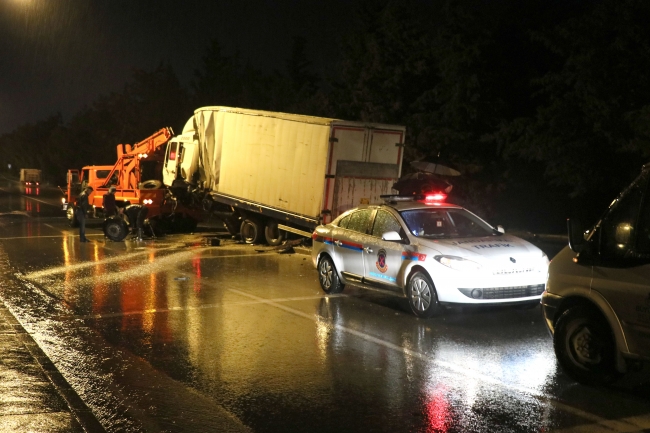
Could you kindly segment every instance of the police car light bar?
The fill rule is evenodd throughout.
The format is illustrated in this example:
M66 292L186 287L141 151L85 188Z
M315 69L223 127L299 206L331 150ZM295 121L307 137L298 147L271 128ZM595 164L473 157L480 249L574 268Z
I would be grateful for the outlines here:
M447 197L447 194L439 192L435 192L437 193L428 193L425 197L425 202L428 203L437 203L444 202Z
M432 193L409 195L380 195L380 198L384 200L384 202L389 203L403 202L412 201L422 201L426 203L441 203L445 201L447 197L447 194L440 192L430 192Z

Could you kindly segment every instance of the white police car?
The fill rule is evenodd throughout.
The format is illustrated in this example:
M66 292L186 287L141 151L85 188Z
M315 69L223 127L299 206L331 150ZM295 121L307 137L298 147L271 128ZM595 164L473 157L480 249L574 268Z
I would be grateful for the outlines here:
M384 196L385 204L360 206L341 215L330 224L318 226L313 233L312 260L318 271L321 287L327 293L338 293L348 284L391 292L407 298L414 314L424 318L433 316L440 311L441 304L469 304L538 303L544 290L549 262L547 256L538 248L526 241L494 228L468 210L456 205L444 203L445 194L432 194L425 197Z

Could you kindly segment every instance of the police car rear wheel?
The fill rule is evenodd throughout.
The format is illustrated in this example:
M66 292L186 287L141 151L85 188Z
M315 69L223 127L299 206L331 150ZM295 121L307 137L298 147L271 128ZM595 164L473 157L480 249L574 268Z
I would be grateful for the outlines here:
M344 286L341 282L331 257L325 256L319 261L318 272L319 270L319 280L322 290L326 293L331 294L340 293L344 288Z
M407 293L411 310L417 317L424 318L430 318L440 313L441 309L438 300L434 285L429 277L425 273L417 271L413 274L409 281L407 288Z
M581 305L569 309L562 314L556 324L554 335L554 348L559 362L564 372L579 383L590 385L611 383L620 376L615 367L615 345L612 333L604 317L598 312L587 306Z

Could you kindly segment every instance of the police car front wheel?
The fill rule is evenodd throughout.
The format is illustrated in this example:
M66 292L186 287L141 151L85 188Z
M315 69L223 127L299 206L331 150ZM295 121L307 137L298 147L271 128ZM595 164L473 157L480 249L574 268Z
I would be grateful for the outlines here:
M413 274L409 280L407 288L407 294L411 310L417 317L424 318L429 318L439 314L441 309L435 288L429 276L422 272L418 271Z

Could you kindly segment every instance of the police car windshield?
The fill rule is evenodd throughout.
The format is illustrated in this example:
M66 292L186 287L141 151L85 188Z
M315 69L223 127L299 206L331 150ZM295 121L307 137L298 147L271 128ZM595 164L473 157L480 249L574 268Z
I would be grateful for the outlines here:
M400 213L407 226L412 234L418 237L436 239L453 238L472 237L493 236L501 234L472 214L462 209L443 209L431 208L429 209L422 209L402 211Z

